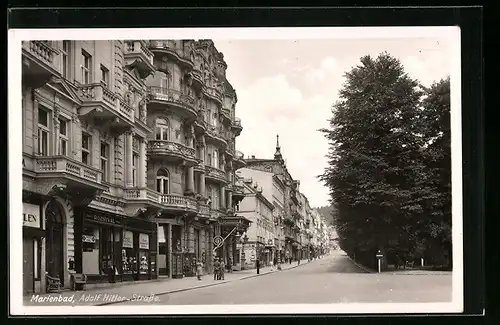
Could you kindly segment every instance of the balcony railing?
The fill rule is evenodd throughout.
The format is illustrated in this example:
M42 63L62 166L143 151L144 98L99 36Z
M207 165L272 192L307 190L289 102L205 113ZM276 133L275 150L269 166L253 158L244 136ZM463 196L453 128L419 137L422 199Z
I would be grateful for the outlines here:
M192 95L185 94L178 90L161 87L152 86L148 87L148 91L151 97L156 100L174 103L188 108L194 111L194 107L195 101Z
M24 50L31 54L44 63L52 67L53 67L54 57L57 52L49 45L48 41L36 40L38 41L23 41L22 46Z
M226 172L220 169L210 166L206 166L206 170L207 172L206 176L219 179L226 181Z
M240 127L241 127L241 119L237 117L235 117L233 122L233 126Z
M144 41L140 40L133 40L131 41L125 41L125 55L130 54L138 54L143 56L146 61L153 65L153 60L154 56L152 52L148 49L146 44Z
M178 59L185 62L189 63L190 65L194 65L194 61L193 63L190 56L190 50L183 45L182 41L176 40L150 40L150 49L155 50L163 50L173 55Z
M191 159L195 159L196 152L195 149L179 143L171 141L165 140L148 140L148 149L156 151L162 151L166 154L173 154L177 156L180 155L186 158Z
M49 156L47 157L36 157L36 163L35 172L40 174L57 173L65 173L85 179L89 181L101 184L102 172L89 166L87 166L80 162L76 161L64 156Z
M163 205L171 207L183 208L193 210L197 210L197 204L196 200L190 197L183 196L179 195L167 194L162 194L160 197L160 203Z
M156 203L160 203L160 196L161 194L148 188L143 188L141 189L129 189L125 190L125 198L128 200L148 200Z
M223 95L217 88L208 86L204 88L206 94L215 99L221 103L223 102Z
M82 84L78 86L78 93L83 101L90 101L103 102L107 104L112 108L116 108L117 104L116 100L117 96L110 90L101 83L94 83L92 84Z
M198 209L198 213L204 216L209 217L210 217L211 210L209 206L205 204L199 204Z
M235 156L237 159L244 160L244 155L241 151L235 150Z

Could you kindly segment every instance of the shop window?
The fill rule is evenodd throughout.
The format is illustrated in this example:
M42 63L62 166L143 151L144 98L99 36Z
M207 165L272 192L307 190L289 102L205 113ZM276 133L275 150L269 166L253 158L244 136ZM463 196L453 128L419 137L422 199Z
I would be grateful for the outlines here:
M149 272L149 236L150 235L141 233L140 235L139 233L139 273L142 274L148 274Z
M84 227L82 234L82 257L83 273L88 274L100 274L99 259L99 227L88 225Z
M157 189L156 187L157 192L161 193L162 194L169 194L169 175L168 171L162 168L163 169L158 170L156 179L157 181Z
M132 231L124 230L122 234L122 264L123 274L133 274L137 273L137 269L138 265L133 243L134 243L134 235Z

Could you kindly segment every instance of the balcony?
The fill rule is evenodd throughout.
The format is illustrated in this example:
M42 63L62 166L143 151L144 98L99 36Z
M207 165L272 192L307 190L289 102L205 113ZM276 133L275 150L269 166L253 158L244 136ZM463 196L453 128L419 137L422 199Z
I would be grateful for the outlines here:
M209 166L206 166L206 173L205 178L208 179L221 183L226 184L228 183L226 172L220 169Z
M228 144L226 148L226 154L230 156L230 157L234 157L235 153L234 147L235 147L234 141L232 140L228 140Z
M198 210L197 202L194 198L185 196L169 194L161 194L159 199L163 209L168 211L175 212L183 211L186 212L197 212Z
M147 216L151 216L155 214L161 210L162 206L160 203L160 196L161 194L148 188L135 188L133 189L126 189L124 194L127 204L125 209L128 215L134 216L140 213Z
M35 88L39 88L48 82L52 76L55 76L59 74L54 64L54 58L58 52L50 46L49 41L22 41L22 82L26 87Z
M141 78L144 79L150 74L154 73L155 69L153 62L154 55L147 47L146 41L140 40L130 40L125 42L124 53L125 65L130 68L136 68Z
M149 48L156 55L161 55L165 56L171 60L175 60L182 66L185 68L191 69L195 66L193 61L194 57L190 48L185 46L182 40L151 40Z
M227 146L227 142L226 137L227 139L227 134L228 133L223 130L222 126L217 127L212 125L208 125L206 131L206 136L207 134L206 140L209 141L214 141L218 143L216 144L222 145L225 147Z
M109 127L114 131L120 134L134 127L134 113L132 107L118 99L118 96L101 83L95 83L93 84L82 84L78 85L77 92L82 102L82 103L78 111L80 118L87 120L91 120L94 125L105 127Z
M197 86L198 89L202 89L205 87L204 84L204 80L202 72L198 69L200 68L195 66L191 72L190 73L190 77L192 78L193 82L194 85Z
M164 111L163 105L167 105L173 108L178 109L179 113L185 117L191 119L196 119L197 115L197 112L195 108L195 101L193 96L188 94L183 93L178 90L165 88L161 87L152 86L148 88L148 93L150 98L150 102L148 105L148 109L153 108L157 108Z
M238 136L241 134L243 127L242 129L241 123L241 119L237 117L235 117L233 123L232 121L231 127L232 131Z
M148 153L149 157L154 157L162 159L176 163L185 161L189 165L194 166L199 163L195 155L195 149L179 143L166 140L148 140Z
M245 189L242 182L238 181L233 185L233 193L232 191L233 202L239 202L244 199L245 195Z
M201 108L198 112L197 117L194 123L195 128L195 132L199 133L203 133L205 132L207 128L207 124L205 120L205 113Z
M229 228L228 231L229 231L236 227L239 231L245 232L249 227L251 223L251 221L245 217L232 214L233 215L226 214L222 214L218 220L218 223L222 226L220 227Z
M223 107L221 111L222 115L226 120L231 122L232 121L231 114L231 110Z
M221 105L223 105L223 97L222 92L218 89L214 87L207 86L203 88L203 91L206 96L216 101Z
M296 190L295 189L291 189L290 195L292 202L296 204L297 205L301 204L300 203L298 199Z
M199 159L198 158L197 163L194 167L194 171L197 172L201 173L205 173L206 169L203 160Z
M246 163L244 159L244 155L241 151L235 150L234 160L233 161L233 165L235 170L242 168L246 166Z
M211 218L211 211L210 207L206 204L200 204L202 203L198 204L198 215L200 218L209 219Z
M37 175L37 181L44 181L57 180L60 185L64 188L64 192L68 193L76 200L78 205L88 203L94 198L109 188L102 183L102 171L89 166L65 156L36 156L35 172Z

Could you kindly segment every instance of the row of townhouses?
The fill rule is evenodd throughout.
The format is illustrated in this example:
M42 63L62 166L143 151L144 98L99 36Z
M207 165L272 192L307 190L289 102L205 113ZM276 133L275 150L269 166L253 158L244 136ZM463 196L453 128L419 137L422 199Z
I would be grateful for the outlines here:
M238 256L236 239L250 224L249 220L234 213L234 208L245 196L243 189L235 185L235 171L245 165L243 154L235 150L235 140L242 130L241 121L235 116L236 92L226 78L226 62L211 40L133 40L85 41L64 40L60 41L26 41L22 43L23 223L23 292L44 292L49 284L59 282L62 287L69 287L76 274L86 274L88 283L150 280L163 276L175 278L194 275L196 259L204 262L206 272L210 272L215 254L224 257ZM227 240L213 240L218 236Z
M236 206L237 213L252 222L238 245L240 254L239 266L243 268L253 268L257 259L261 265L273 265L286 261L311 258L327 252L329 245L328 230L324 219L317 210L311 207L308 198L299 190L300 182L292 177L287 168L281 152L279 139L277 135L276 151L273 159L262 159L252 156L245 160L246 164L236 172L237 180L236 185L242 188L245 196Z

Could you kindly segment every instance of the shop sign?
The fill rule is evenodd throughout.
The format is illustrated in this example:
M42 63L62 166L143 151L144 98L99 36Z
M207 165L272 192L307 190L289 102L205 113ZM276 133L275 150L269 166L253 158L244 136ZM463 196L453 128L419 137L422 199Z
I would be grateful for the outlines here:
M128 231L124 230L123 232L122 241L123 239L122 246L124 248L133 248L133 233L130 231Z
M139 236L139 248L142 249L149 249L149 235L147 234L140 233Z
M95 243L96 241L96 239L94 235L87 235L83 234L82 237L82 242L89 243Z
M86 217L91 220L96 222L108 224L117 224L119 223L116 218L115 218L112 216L101 215L93 214L87 214Z
M40 206L32 204L27 203L23 203L23 226L29 227L40 228L41 224L40 215Z

